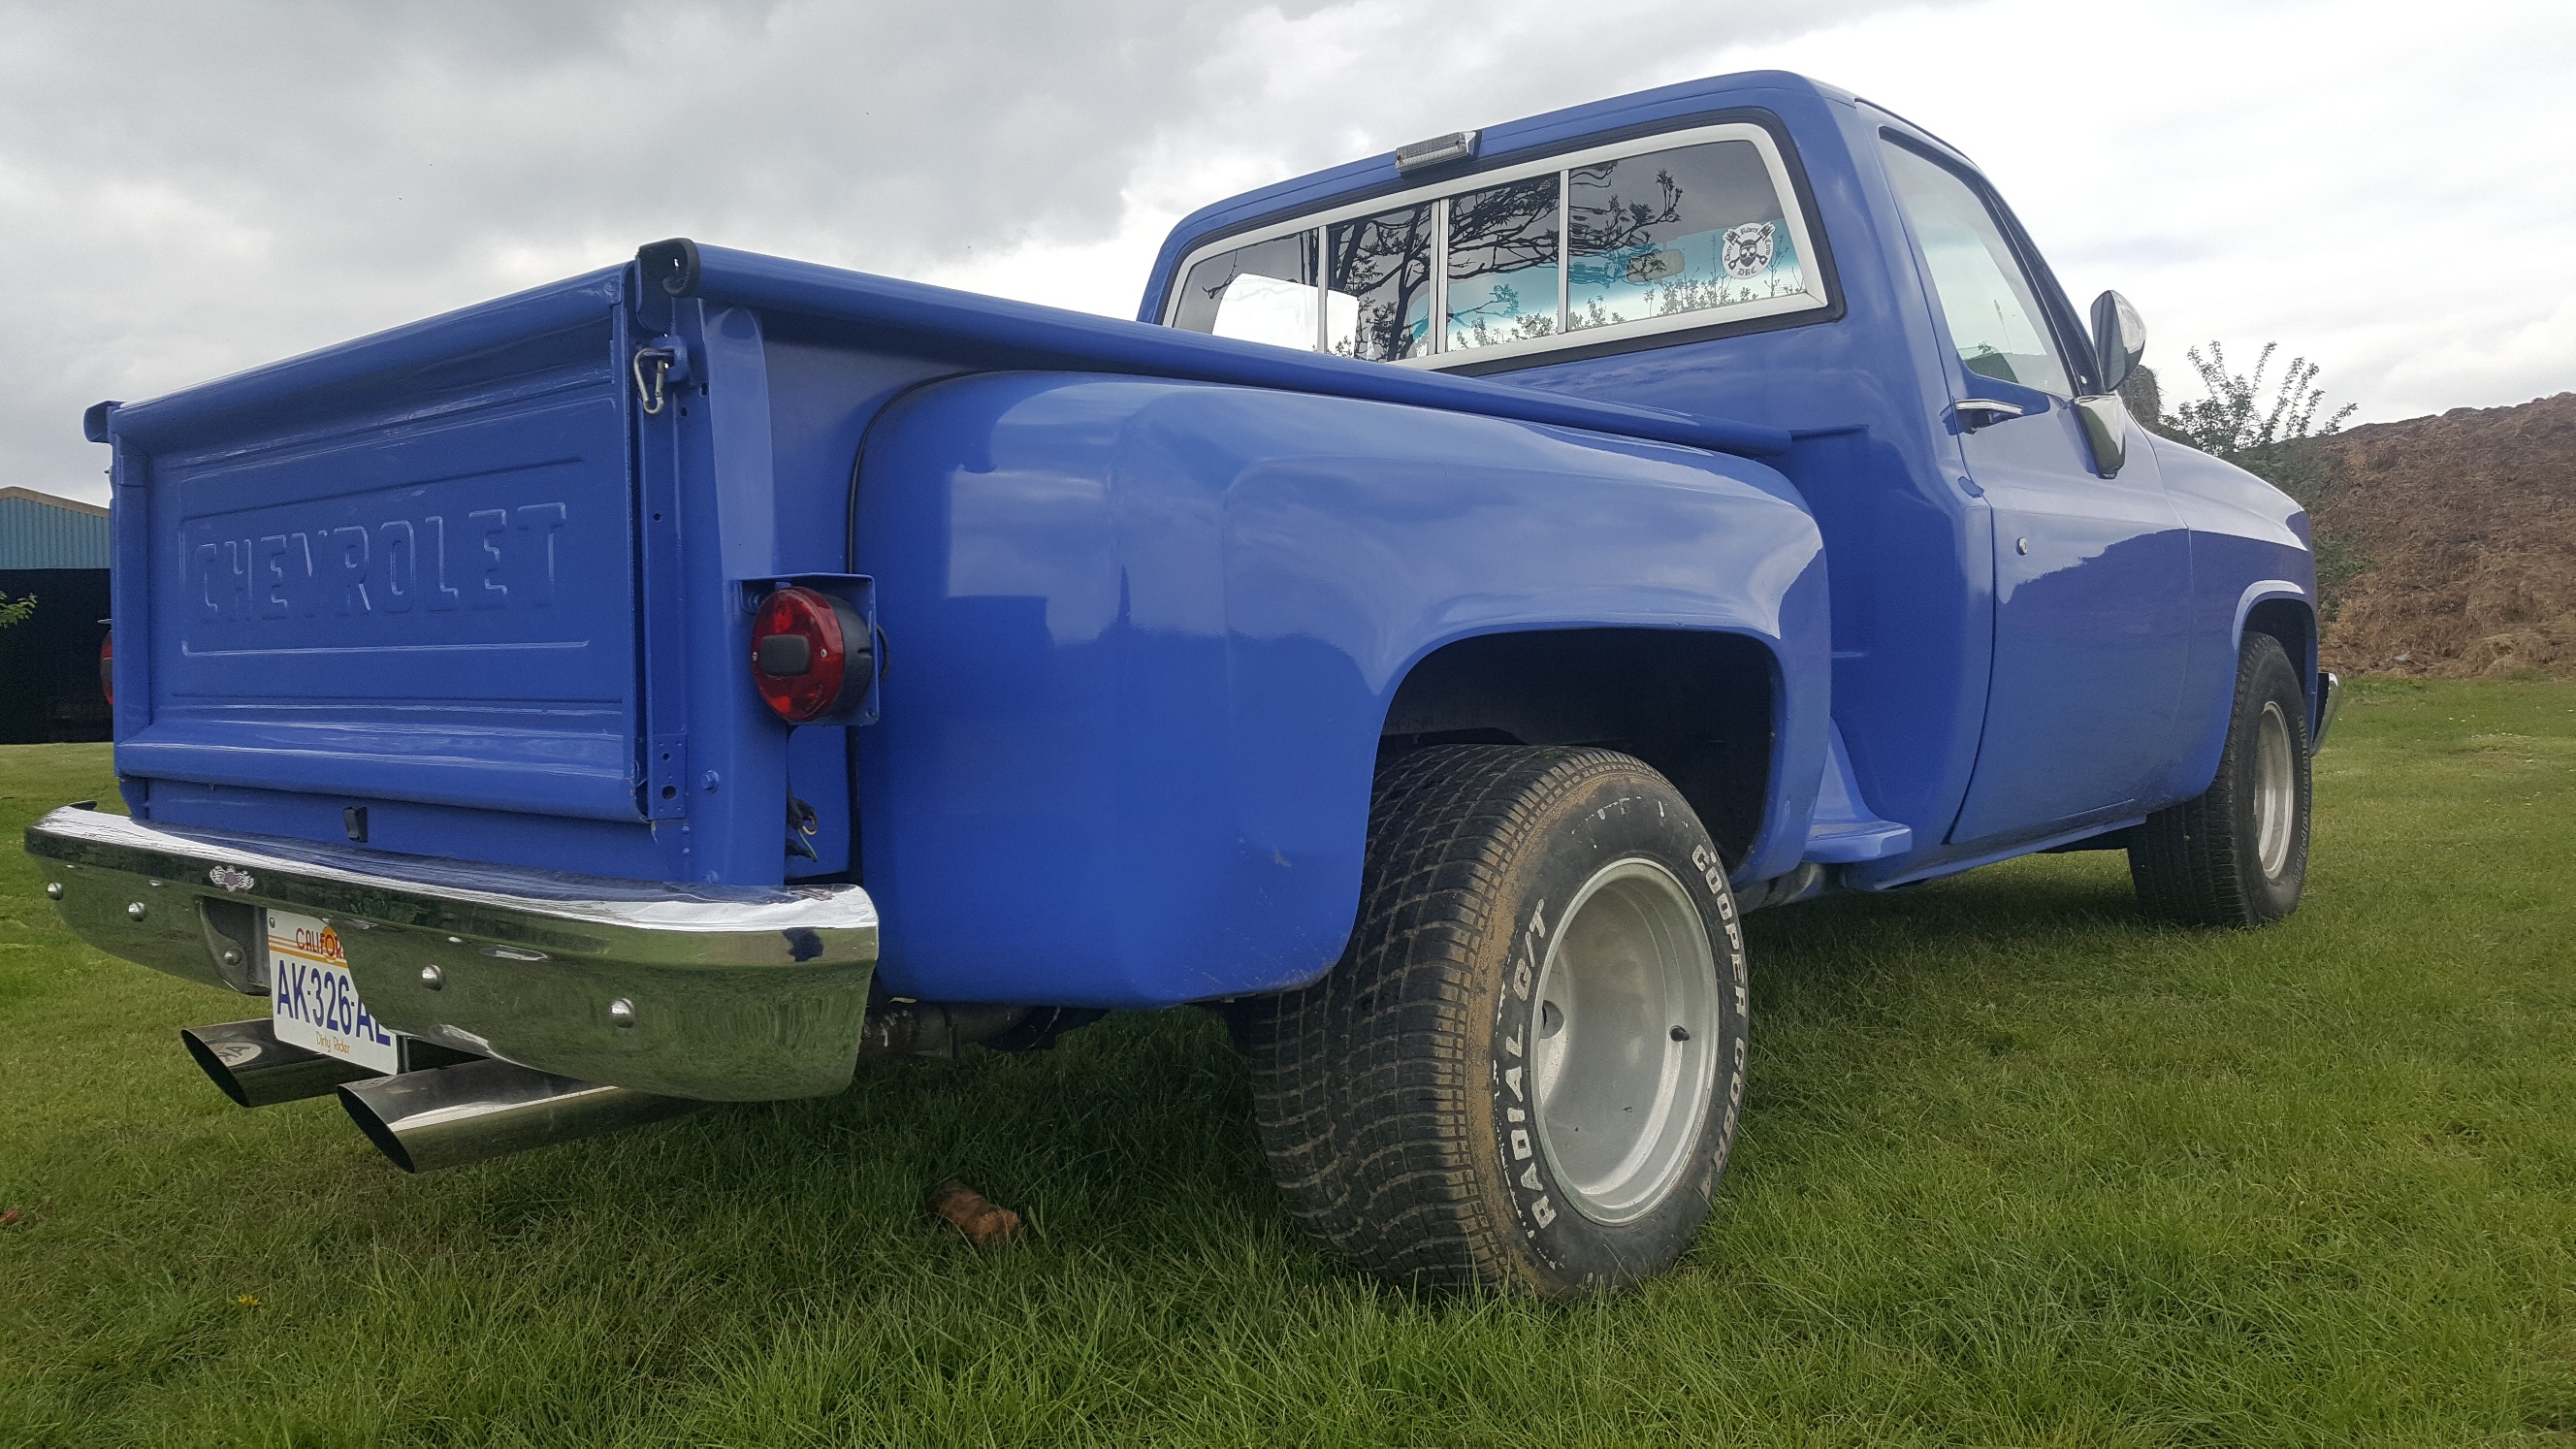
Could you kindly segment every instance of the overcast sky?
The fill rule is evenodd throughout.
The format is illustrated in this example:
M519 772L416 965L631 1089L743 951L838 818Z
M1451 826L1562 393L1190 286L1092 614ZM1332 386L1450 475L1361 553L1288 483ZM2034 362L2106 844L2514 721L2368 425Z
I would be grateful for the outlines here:
M2267 339L2321 362L2331 403L2357 402L2364 422L2576 389L2576 6L2563 1L2150 3L1619 0L1250 5L1204 0L841 3L561 0L130 5L0 5L0 257L8 276L10 381L0 389L0 481L103 501L104 450L81 441L80 410L100 398L136 399L630 256L638 243L672 235L1128 316L1164 231L1182 214L1217 197L1435 134L1702 75L1769 66L1801 70L1881 102L1965 149L2004 191L2079 302L2115 285L2144 312L2169 395L2189 396L2181 348L2214 337L2248 358Z

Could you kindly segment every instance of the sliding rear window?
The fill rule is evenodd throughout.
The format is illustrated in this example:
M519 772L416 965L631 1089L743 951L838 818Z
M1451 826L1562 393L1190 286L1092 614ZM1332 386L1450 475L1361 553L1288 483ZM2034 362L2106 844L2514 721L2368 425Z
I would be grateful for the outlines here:
M1767 129L1745 122L1641 139L1493 171L1278 225L1203 249L1189 257L1165 320L1185 329L1364 359L1441 366L1825 309L1829 301L1779 148Z

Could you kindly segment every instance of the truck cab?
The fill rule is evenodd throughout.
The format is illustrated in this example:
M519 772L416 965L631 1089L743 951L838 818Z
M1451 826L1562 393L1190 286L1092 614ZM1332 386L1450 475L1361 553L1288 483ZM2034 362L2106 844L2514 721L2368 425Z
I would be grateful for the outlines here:
M1104 1009L1198 1005L1224 1012L1251 1065L1262 1134L1298 1219L1361 1266L1403 1280L1577 1295L1658 1271L1697 1233L1734 1136L1747 1056L1741 914L1838 890L1885 890L2040 849L2125 849L2149 912L2212 926L2257 926L2294 909L2305 876L2309 756L2331 719L2305 518L2285 495L2139 426L2117 397L2145 334L2117 293L2079 315L2007 205L1966 156L1891 111L1799 76L1724 76L1438 138L1215 204L1175 227L1131 323L671 240L612 268L89 419L115 460L117 763L131 818L66 808L28 832L66 919L101 948L267 1002L268 1014L188 1036L216 1081L246 1105L333 1090L397 1164L420 1169L717 1102L837 1092L866 1056L1039 1044Z
M1796 863L1837 866L1834 883L1876 889L2130 825L2207 784L2221 743L2214 725L2250 618L2312 679L2314 624L2304 516L2277 491L2136 425L2115 393L2135 354L2103 351L2001 196L1963 154L1893 112L1795 76L1752 73L1459 135L1217 204L1182 221L1165 247L1140 319L1537 388L1756 422L1789 431L1794 445L1774 459L1822 530L1829 563L1834 784L1894 829L1827 820ZM2144 335L2128 311L2126 347Z

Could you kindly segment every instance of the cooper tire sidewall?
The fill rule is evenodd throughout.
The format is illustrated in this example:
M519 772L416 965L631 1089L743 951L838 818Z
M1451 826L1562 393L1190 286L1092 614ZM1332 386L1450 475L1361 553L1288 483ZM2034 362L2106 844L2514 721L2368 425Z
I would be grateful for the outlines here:
M1743 1094L1747 1049L1747 974L1742 932L1721 862L1696 818L1670 785L1641 765L1591 779L1584 788L1551 803L1531 863L1501 896L1516 910L1495 984L1488 1043L1491 1119L1483 1142L1501 1216L1529 1265L1553 1292L1584 1292L1615 1287L1663 1270L1688 1249L1706 1219L1732 1143ZM1633 857L1652 861L1674 875L1699 911L1720 979L1716 993L1719 1028L1713 1091L1683 1173L1657 1204L1626 1222L1608 1226L1585 1217L1562 1188L1538 1143L1529 1067L1538 1009L1536 979L1566 923L1560 912L1602 868Z

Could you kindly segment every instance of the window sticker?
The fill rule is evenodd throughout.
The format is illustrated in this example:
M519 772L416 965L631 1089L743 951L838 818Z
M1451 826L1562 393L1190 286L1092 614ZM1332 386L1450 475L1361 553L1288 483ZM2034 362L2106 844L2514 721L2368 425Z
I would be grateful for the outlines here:
M1767 221L1736 226L1723 234L1723 263L1728 276L1741 280L1762 275L1770 270L1774 254L1775 223Z

